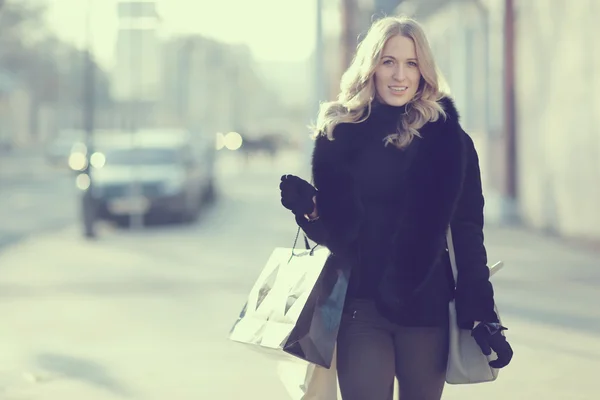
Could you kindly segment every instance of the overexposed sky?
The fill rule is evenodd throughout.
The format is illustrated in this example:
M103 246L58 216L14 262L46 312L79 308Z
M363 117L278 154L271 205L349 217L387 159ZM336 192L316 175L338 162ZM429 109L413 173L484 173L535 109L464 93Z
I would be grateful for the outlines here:
M163 21L163 35L182 33L198 33L231 43L247 43L256 58L261 61L272 60L296 61L306 59L314 49L315 33L315 0L157 0L158 9ZM82 45L84 39L86 10L88 2L92 2L92 29L94 40L94 49L102 63L108 65L112 64L113 47L116 39L117 27L116 5L119 0L45 0L50 5L49 21L53 29L63 38Z

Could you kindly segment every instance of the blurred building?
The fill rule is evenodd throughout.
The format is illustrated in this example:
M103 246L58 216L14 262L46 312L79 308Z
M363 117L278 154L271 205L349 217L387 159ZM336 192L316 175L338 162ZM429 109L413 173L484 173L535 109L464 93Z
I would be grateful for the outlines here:
M32 141L30 123L31 96L14 75L6 71L0 70L0 152L5 149L15 146L27 145Z
M161 56L160 51L161 47L159 35L160 20L157 13L156 0L120 0L118 4L119 29L117 39L115 53L115 67L113 73L112 92L116 101L123 102L133 101L148 102L153 102L157 100L160 94L160 64Z
M438 61L447 78L461 113L464 126L476 140L482 160L489 220L501 221L514 216L526 224L536 228L575 238L600 239L600 185L600 102L597 95L600 91L600 48L594 39L599 32L600 3L596 0L581 0L574 2L563 0L536 0L520 1L498 0L420 0L403 2L397 11L415 16L425 25ZM511 131L515 133L514 147L510 143Z
M233 130L260 130L261 122L274 113L277 106L276 98L262 78L248 48L242 45L227 45L199 35L172 38L165 42L162 50L163 58L160 108L162 117L173 124L193 127L195 131L218 132L227 132Z
M244 46L229 45L198 35L164 38L160 33L160 23L155 0L121 0L118 5L119 29L115 52L116 64L113 74L113 95L120 105L114 115L119 119L133 119L134 124L146 126L177 126L190 128L197 132L214 132L234 130L254 124L262 118L272 105L267 98L268 94L258 74L249 50Z

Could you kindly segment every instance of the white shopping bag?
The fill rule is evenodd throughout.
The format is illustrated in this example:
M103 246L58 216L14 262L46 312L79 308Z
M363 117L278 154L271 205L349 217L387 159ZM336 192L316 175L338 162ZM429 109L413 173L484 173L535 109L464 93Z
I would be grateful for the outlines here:
M300 317L321 274L330 252L325 248L318 248L304 251L287 248L275 248L248 296L247 302L230 332L229 338L234 341L250 345L250 347L274 356L286 358L292 357L286 349L292 332L301 323L307 325L306 331L310 334L314 334L310 329L313 319L300 321ZM336 336L332 338L327 338L332 350ZM313 348L320 349L317 343L309 342ZM338 307L340 317L342 305ZM333 333L338 334L336 329Z

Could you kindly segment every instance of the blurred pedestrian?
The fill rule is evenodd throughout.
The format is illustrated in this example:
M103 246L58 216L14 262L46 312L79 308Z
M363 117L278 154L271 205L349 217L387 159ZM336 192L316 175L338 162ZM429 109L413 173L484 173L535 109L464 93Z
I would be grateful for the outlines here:
M440 400L444 386L448 351L449 300L455 298L460 328L471 331L485 354L494 349L499 358L490 364L497 369L506 366L512 358L512 349L501 333L503 329L494 310L494 298L483 237L483 198L478 157L472 139L462 129L454 102L446 92L423 29L415 20L401 17L386 17L375 22L357 49L354 60L342 77L338 100L322 104L315 128L316 137L312 160L313 185L294 175L283 175L280 185L282 204L294 213L297 223L312 240L330 249L330 263L352 263L352 273L337 343L337 372L343 400L388 400L392 399L394 376L398 379L401 400ZM451 225L458 268L458 277L455 288L445 239L448 225Z

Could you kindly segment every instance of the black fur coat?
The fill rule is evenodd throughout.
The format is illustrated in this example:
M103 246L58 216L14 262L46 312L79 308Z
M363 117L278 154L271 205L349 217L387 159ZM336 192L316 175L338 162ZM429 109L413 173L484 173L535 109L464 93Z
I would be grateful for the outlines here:
M449 297L430 281L446 276L452 281L451 274L438 272L449 267L445 236L447 227L451 225L459 273L454 294L460 326L469 330L475 320L497 321L483 238L483 199L478 158L472 139L461 129L458 113L451 99L446 97L439 101L448 116L421 127L416 152L407 170L405 202L399 210L400 215L393 239L393 256L386 268L378 292L377 304L382 312L392 320L401 319L401 315L413 314L412 324L425 324L437 300L448 301ZM360 149L360 136L369 133L359 124L339 124L334 131L334 141L320 135L316 140L312 160L313 181L318 191L317 200L318 220L309 222L301 217L295 219L310 239L329 248L332 253L328 261L331 267L344 262L344 267L355 262L355 250L362 219L362 206L353 179L351 164L354 156Z

